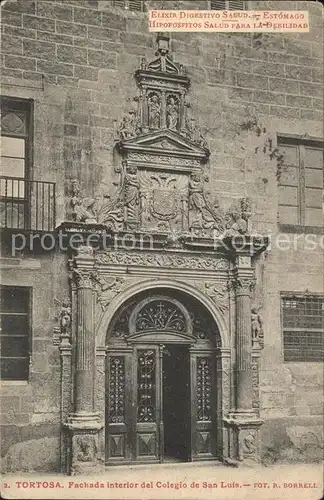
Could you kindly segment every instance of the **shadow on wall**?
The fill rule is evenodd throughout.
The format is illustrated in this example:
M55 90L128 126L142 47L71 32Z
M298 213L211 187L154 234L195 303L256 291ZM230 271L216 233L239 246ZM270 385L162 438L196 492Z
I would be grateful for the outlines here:
M261 430L262 454L262 461L263 465L271 465L277 463L312 463L321 462L323 458L323 428L321 420L316 418L316 426L308 421L290 423L286 420L278 419L266 422Z

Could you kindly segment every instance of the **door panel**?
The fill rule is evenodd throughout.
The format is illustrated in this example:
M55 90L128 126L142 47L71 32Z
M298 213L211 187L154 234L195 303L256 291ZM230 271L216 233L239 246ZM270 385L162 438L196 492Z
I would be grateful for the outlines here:
M133 441L133 455L136 460L158 460L160 456L160 423L161 395L160 372L161 374L159 351L158 346L141 346L135 349L134 378L135 383L134 398L134 405L135 435Z
M191 415L192 455L192 460L203 459L209 459L215 456L216 450L215 435L216 437L215 426L215 412L216 408L215 381L215 365L214 360L211 354L195 353L191 354L192 385L191 389L192 399Z
M212 459L216 454L216 377L214 357L211 351L194 349L185 345L167 344L163 347L158 345L147 345L143 343L135 346L108 351L106 370L106 459L108 463L151 462L163 461L164 455L186 461Z
M116 353L108 353L107 359L106 378L107 376L106 385L107 390L106 399L106 458L107 462L121 462L131 460L131 427L130 423L131 411L131 396L132 392L130 383L132 359L130 352Z

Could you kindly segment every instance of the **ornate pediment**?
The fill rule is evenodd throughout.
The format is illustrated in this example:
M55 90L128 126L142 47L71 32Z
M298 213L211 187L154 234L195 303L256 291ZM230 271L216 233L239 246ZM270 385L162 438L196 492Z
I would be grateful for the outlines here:
M127 111L122 118L119 124L116 123L115 137L120 150L124 150L124 145L128 144L129 140L136 137L145 136L151 132L162 131L173 132L174 136L178 136L178 142L183 138L186 143L185 147L190 148L194 144L204 151L203 158L208 158L209 154L205 137L202 130L191 113L191 106L187 99L187 95L190 81L182 65L174 62L169 47L169 35L165 33L159 33L157 39L158 48L156 53L157 59L149 63L142 59L140 69L135 72L135 77L139 93L134 98ZM198 155L203 154L198 149Z
M160 130L122 141L119 145L119 150L128 164L135 163L138 168L162 168L188 171L199 168L207 161L209 154L208 150L195 144L191 141L170 130Z

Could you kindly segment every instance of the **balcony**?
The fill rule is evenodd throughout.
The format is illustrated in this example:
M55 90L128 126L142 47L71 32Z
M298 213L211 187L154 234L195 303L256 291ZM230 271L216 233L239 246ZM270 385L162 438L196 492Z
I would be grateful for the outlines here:
M56 211L55 198L55 183L30 180L24 178L18 177L0 176L0 227L9 229L44 232L54 231L55 225Z

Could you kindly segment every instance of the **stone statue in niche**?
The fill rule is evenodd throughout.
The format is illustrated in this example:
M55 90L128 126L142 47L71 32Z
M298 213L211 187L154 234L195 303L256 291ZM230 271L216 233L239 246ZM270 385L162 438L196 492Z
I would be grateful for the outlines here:
M72 216L74 220L78 222L95 223L96 221L96 216L94 210L95 199L89 198L82 198L78 181L76 180L72 180L72 187L71 185L72 196L70 202L72 209Z
M150 128L156 129L160 128L161 118L161 109L160 98L158 94L154 92L155 93L151 93L148 99L148 104L149 114L148 119Z
M137 166L127 165L126 169L123 186L124 194L124 202L127 212L127 220L137 220L138 216L139 196L139 191L140 185L137 176Z
M254 307L251 310L251 324L252 342L253 344L257 342L259 342L259 343L262 348L264 343L263 334L263 322L258 310L258 308Z
M173 96L169 96L167 101L166 118L167 128L171 130L176 131L178 127L179 115L179 108L178 103L175 97Z
M59 340L63 343L69 342L70 334L71 336L72 316L72 311L71 302L69 298L65 298L61 301L57 299L54 299L54 303L56 310L55 319L59 322L59 327L55 327L55 334L54 345L59 345Z
M190 222L190 230L203 230L214 229L220 232L224 231L223 215L219 206L219 202L215 200L214 207L210 204L206 197L204 190L202 178L202 174L198 172L192 172L189 182L189 211L195 214L196 218Z

